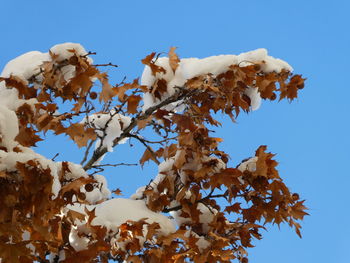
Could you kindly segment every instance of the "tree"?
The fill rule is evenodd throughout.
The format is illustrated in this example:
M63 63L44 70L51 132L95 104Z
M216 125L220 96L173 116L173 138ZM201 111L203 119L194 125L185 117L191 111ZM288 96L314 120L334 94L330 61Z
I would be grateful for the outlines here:
M215 118L217 113L228 115L234 121L241 111L248 112L258 108L261 100L293 100L304 86L304 79L299 75L293 75L291 67L284 61L268 56L266 50L261 49L237 55L228 55L196 59L179 59L175 52L175 48L171 48L167 58L153 52L141 61L146 66L140 82L136 79L130 83L110 84L107 74L100 69L114 64L94 65L91 57L94 53L85 51L80 44L67 43L53 46L48 53L29 52L9 62L0 76L0 186L1 190L0 205L0 256L3 262L106 262L110 259L121 262L182 262L190 260L197 262L229 262L234 259L247 263L246 247L251 247L252 238L261 239L260 231L268 224L288 223L300 237L300 221L306 215L304 202L283 183L276 168L277 162L265 146L260 146L253 157L243 161L236 167L228 167L229 156L218 148L222 139L211 136L211 129L221 125ZM111 199L102 173L104 167L119 164L103 164L103 157L131 137L146 147L140 165L153 160L158 166L159 172L150 183L141 188L129 199L117 198ZM35 152L36 143L44 138L47 131L68 136L80 147L87 147L81 165L67 161L56 162ZM159 139L152 141L143 134L150 129Z

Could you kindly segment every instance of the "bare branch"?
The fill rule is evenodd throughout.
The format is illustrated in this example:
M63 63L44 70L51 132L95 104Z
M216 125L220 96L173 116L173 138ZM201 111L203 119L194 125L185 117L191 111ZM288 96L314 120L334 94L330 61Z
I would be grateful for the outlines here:
M59 156L59 153L56 153L52 159L50 160L55 161L55 158Z
M136 166L139 164L135 163L120 163L116 164L109 164L95 165L91 167L93 168L109 167L125 166Z
M105 170L104 167L110 167L127 166L137 166L138 164L121 163L117 163L119 164L109 164L95 165L90 168L95 169L96 169L93 173L89 174L91 176L98 173L103 172Z
M165 142L172 141L170 140L175 140L177 137L166 138L162 140L158 141L151 141L141 137L135 134L130 134L130 137L133 137L137 139L143 139L141 140L147 143L154 144L163 144Z
M107 66L116 67L117 69L118 65L113 64L110 62L111 63L103 64L95 64L92 66L99 67L103 67Z

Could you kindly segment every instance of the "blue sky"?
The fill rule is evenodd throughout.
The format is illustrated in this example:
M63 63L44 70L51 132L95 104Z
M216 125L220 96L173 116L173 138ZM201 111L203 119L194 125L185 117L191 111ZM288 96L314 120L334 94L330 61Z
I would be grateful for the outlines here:
M306 87L295 102L264 103L259 110L248 115L241 114L236 125L225 119L222 130L217 133L224 138L223 148L230 154L234 163L252 155L259 145L266 144L269 150L277 154L280 173L289 187L306 199L310 215L303 223L303 240L285 226L270 226L262 241L256 242L257 247L250 250L250 262L255 263L265 262L274 263L332 262L339 263L349 262L350 227L347 221L349 217L349 197L350 172L346 165L350 163L349 147L350 149L349 100L350 94L348 81L349 73L350 21L349 16L350 2L337 0L331 1L242 1L184 1L66 1L26 1L6 0L1 3L2 13L0 17L1 37L0 68L4 66L7 61L27 51L36 50L45 52L55 44L65 42L79 42L89 50L99 53L94 58L96 62L112 62L121 66L116 70L109 70L113 81L118 82L125 76L130 80L140 76L143 67L140 60L152 51L167 52L170 46L176 46L181 57L202 57L221 54L235 54L263 47L269 50L270 55L284 59L293 66L295 71L307 78ZM140 185L147 183L156 170L153 164L143 169L126 167L107 171L110 188L121 187L126 197ZM59 160L81 161L79 153L66 139L40 143L40 152L49 157L60 151ZM108 160L135 162L144 149L136 144L131 149L126 145L117 148Z

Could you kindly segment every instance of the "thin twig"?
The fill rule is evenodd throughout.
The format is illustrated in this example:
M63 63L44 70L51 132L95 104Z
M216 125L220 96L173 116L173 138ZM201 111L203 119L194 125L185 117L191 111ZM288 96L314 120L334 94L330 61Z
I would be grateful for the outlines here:
M135 163L119 163L117 164L107 164L95 165L91 167L95 169L97 168L106 167L110 167L125 166L136 166L139 164Z
M118 65L113 64L110 62L111 63L103 64L95 64L92 66L98 67L102 67L107 66L116 67L117 69Z
M177 137L166 138L162 140L158 141L150 141L146 139L135 134L129 134L129 137L133 137L138 139L142 139L144 142L152 144L161 144L168 141L176 139Z
M153 157L152 160L158 165L160 165L160 163L158 159L157 160L157 156L156 154L150 146L139 136L131 134L129 134L129 137L132 137L137 139L138 140L146 147Z
M92 176L96 174L104 171L106 169L102 167L115 167L123 165L128 166L136 166L139 164L130 164L124 163L120 163L118 164L111 164L95 165L91 167L96 170L92 173L88 175L91 176Z
M56 155L50 160L55 161L55 158L59 156L59 153L54 154Z
M203 203L206 200L212 198L222 198L220 197L226 198L227 194L227 191L223 194L212 195L213 191L210 191L212 192L203 198L196 201L195 203L201 203L199 202ZM177 211L181 209L182 207L182 205L177 205L179 206L170 207L172 208L167 208L163 209L163 211L161 212L167 213L173 211Z
M82 57L86 57L90 55L95 55L98 53L94 52L89 51L87 54L79 56Z
M79 163L82 165L84 165L82 164L86 161L89 154L90 149L95 141L96 140L91 140L89 143L89 144L86 149L83 160Z

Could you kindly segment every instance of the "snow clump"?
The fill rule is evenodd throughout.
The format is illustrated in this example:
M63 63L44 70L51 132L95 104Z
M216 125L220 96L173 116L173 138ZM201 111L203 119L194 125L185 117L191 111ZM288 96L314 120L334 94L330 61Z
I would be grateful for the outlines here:
M163 94L161 100L155 97L150 93L145 93L143 109L144 111L170 96L172 96L176 91L176 87L183 87L186 81L200 75L211 74L215 76L228 71L231 65L238 65L242 67L264 61L265 63L261 64L262 71L266 73L273 72L279 73L283 70L292 71L292 67L285 61L269 56L266 49L259 49L237 55L222 55L207 57L202 59L196 58L185 58L181 59L175 72L171 69L168 57L160 57L155 62L156 65L165 68L166 73L158 73L154 76L149 66L145 66L141 79L141 84L151 87L157 79L163 79L167 81L167 92ZM257 110L260 106L261 102L261 98L257 88L250 87L245 94L250 97L252 110Z

